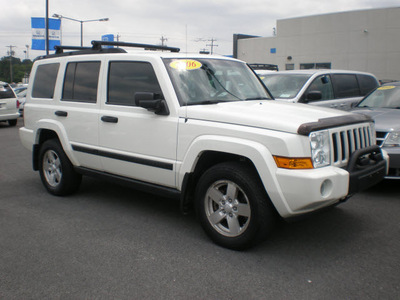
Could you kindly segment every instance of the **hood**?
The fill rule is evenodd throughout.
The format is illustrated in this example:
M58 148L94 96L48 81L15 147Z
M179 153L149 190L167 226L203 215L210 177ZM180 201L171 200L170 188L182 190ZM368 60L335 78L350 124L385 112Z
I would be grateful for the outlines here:
M352 112L363 114L367 115L371 117L375 120L375 126L376 130L381 131L400 131L400 109L384 108L355 108Z
M181 107L180 113L180 117L184 118L225 123L248 126L268 129L292 133L297 133L299 126L306 123L316 122L320 119L336 117L340 116L351 115L351 113L328 108L323 108L305 104L297 104L271 100L264 101L243 101L229 102L207 105L197 105Z

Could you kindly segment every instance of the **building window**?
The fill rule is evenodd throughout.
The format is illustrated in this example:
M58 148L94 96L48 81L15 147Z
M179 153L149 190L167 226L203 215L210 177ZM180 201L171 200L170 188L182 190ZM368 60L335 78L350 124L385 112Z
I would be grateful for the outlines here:
M304 64L300 64L300 69L331 69L331 63L302 63Z
M285 70L294 70L295 66L294 64L286 64L285 66Z
M331 63L316 63L316 69L331 69Z

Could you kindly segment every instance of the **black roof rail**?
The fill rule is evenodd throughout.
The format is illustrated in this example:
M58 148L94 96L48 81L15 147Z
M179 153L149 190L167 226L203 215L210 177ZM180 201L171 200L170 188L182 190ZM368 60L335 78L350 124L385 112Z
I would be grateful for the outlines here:
M143 48L146 50L164 50L174 52L180 52L180 48L164 46L156 45L145 44L133 43L120 42L112 41L92 41L93 49L96 50L100 49L102 45L109 46L117 46L128 47Z
M68 46L56 45L55 47L54 45L55 53L55 54L59 54L64 53L64 50L88 50L93 48L91 47L86 47L72 46Z

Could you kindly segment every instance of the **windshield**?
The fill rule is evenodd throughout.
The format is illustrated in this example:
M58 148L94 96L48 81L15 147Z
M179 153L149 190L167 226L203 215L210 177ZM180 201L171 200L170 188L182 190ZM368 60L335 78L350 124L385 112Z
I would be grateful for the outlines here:
M219 59L164 59L165 64L169 73L176 91L181 105L188 105L211 104L222 102L247 100L272 99L267 91L259 81L256 76L246 64L235 61Z
M358 104L357 107L385 108L395 108L400 109L400 86L387 86L383 86L378 88Z
M263 75L259 75L262 80L270 91L274 98L286 99L290 99L296 97L296 96L302 88L311 75L299 74L267 74Z

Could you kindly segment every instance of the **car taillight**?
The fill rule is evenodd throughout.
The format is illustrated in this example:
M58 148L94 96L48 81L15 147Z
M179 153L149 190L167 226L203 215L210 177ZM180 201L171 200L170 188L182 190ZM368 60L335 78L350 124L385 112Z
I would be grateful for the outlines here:
M16 103L16 108L19 108L20 104L19 100L17 100Z

